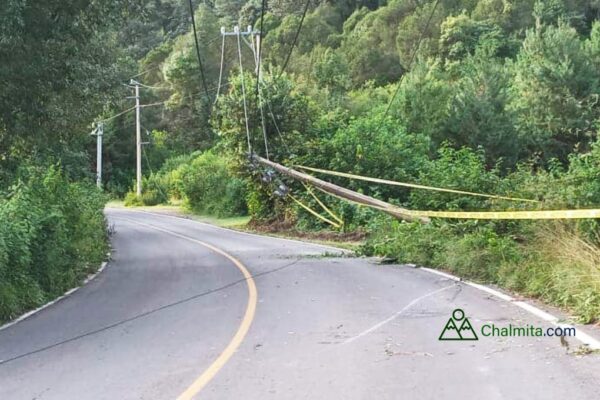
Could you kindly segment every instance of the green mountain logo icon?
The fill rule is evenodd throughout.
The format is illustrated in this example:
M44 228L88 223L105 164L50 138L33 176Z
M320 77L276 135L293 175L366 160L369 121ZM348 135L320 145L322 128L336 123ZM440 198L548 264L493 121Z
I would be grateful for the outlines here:
M446 340L478 340L478 337L469 320L462 309L455 309L453 312L451 317L448 321L439 337L439 341Z

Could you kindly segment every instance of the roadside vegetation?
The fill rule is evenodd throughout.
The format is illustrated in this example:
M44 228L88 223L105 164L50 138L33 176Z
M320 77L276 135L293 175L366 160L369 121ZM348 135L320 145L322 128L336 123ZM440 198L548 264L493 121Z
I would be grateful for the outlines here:
M110 82L124 79L133 69L129 62L120 63L122 52L116 44L115 29L129 11L119 1L102 1L84 2L53 0L38 2L17 0L0 2L0 79L2 86L0 93L0 324L53 299L76 286L105 259L109 247L103 210L107 196L95 187L91 151L95 139L89 135L92 120L104 112L106 104L122 89Z
M31 168L19 178L0 202L0 288L0 323L9 320L28 310L44 304L79 284L83 278L95 271L106 256L108 249L103 210L106 197L91 184L69 182L58 167L50 167L47 171Z

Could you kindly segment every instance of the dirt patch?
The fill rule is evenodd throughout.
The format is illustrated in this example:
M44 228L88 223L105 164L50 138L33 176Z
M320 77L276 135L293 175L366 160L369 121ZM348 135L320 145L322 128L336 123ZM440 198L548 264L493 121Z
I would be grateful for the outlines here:
M324 230L320 231L301 231L295 228L293 222L283 220L259 221L252 220L248 223L247 228L258 233L275 234L304 239L337 242L361 242L366 238L367 233L362 231L342 232Z

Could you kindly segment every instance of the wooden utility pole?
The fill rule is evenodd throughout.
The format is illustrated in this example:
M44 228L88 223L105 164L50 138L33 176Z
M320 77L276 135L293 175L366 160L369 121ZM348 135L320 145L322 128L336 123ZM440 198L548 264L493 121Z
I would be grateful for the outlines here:
M408 221L417 221L423 223L427 223L431 221L425 217L415 217L411 215L409 210L397 206L354 191L347 189L331 183L324 181L312 176L281 165L258 156L254 154L253 159L266 166L280 173L305 183L310 184L324 192L343 199L365 206L378 209L397 218Z

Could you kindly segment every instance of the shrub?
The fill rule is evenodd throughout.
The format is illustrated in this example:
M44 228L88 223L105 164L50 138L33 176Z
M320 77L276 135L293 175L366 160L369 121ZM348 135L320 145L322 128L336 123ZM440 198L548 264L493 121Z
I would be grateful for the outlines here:
M8 320L57 296L78 284L83 277L92 271L104 257L107 250L107 240L103 210L107 198L92 185L85 183L71 183L64 177L59 168L53 167L46 172L28 171L28 180L18 182L12 189L8 197L0 201L0 302L0 321Z
M188 207L197 212L223 217L247 214L246 197L246 182L234 176L230 169L227 159L218 156L208 151L195 158L190 164L185 164L180 167L180 181L178 181L179 190L182 194Z
M126 195L124 201L124 205L127 207L131 207L142 206L143 204L141 197L138 197L136 193L132 191L128 191Z
M425 162L420 170L418 181L423 185L483 193L496 193L499 179L494 171L487 171L485 165L485 158L483 152L477 152L468 148L454 149L445 144L438 151L438 158ZM484 198L424 190L412 190L410 197L410 205L416 209L440 209L444 210L455 209L480 209L485 207L486 202Z

